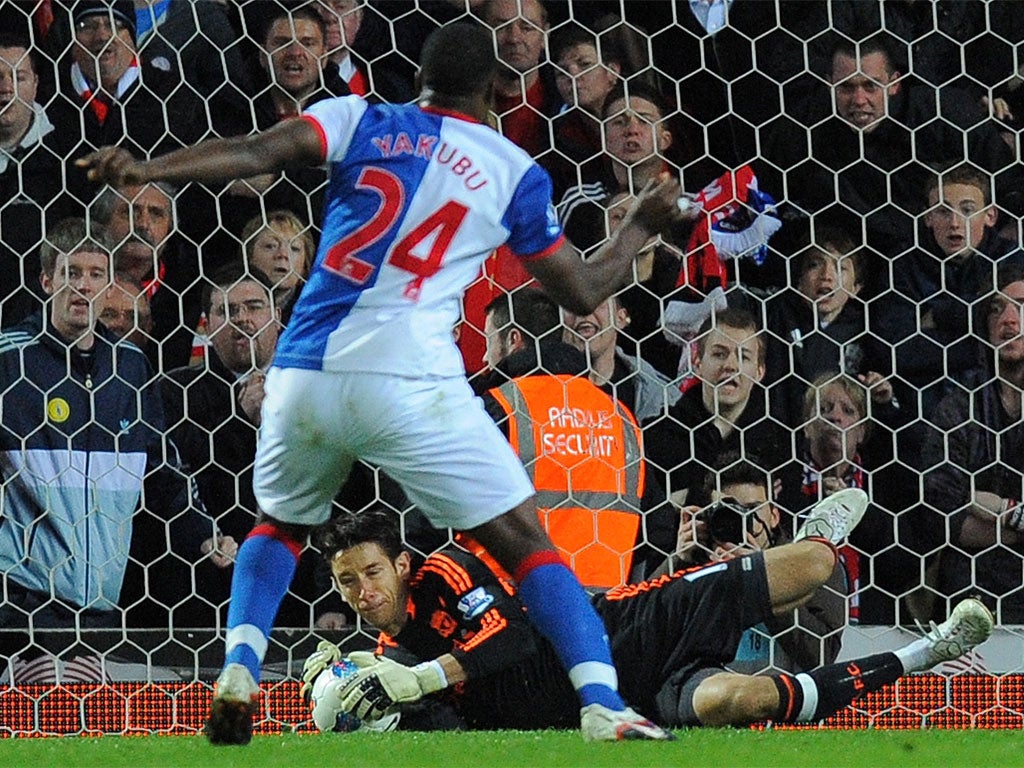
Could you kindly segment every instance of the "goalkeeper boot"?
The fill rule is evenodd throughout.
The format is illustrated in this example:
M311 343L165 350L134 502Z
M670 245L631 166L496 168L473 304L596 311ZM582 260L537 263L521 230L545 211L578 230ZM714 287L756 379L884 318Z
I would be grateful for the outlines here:
M581 729L584 741L653 740L674 740L675 736L629 708L621 711L613 711L597 703L584 706L581 711Z
M977 598L968 598L958 603L945 621L937 625L933 621L930 629L923 639L928 645L927 650L928 659L926 668L930 668L940 663L958 659L986 640L993 632L994 618L990 610Z
M227 665L217 680L209 714L204 731L211 744L218 745L244 745L250 743L253 727L253 720L259 709L259 696L260 690L247 668L241 664L233 663Z
M836 545L840 544L857 525L863 517L868 504L868 496L863 490L855 488L846 488L826 497L815 505L794 537L794 542L809 537L817 537L824 538Z

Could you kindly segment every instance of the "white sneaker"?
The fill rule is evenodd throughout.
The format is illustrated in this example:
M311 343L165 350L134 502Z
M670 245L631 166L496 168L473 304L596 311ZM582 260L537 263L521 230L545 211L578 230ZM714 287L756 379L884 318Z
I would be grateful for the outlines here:
M260 690L249 671L244 665L233 663L226 666L217 680L210 711L204 730L211 744L222 745L241 745L248 744L252 737L253 718L259 709Z
M987 639L993 631L994 618L990 610L977 598L967 598L956 605L946 620L940 624L931 623L931 629L924 635L929 644L928 651L928 669L942 662L952 661L959 658Z
M583 739L588 742L601 741L636 740L674 740L675 736L670 732L663 729L629 708L621 711L613 711L599 704L591 704L581 709L581 728Z
M840 544L858 524L864 515L869 502L868 496L863 490L856 488L846 488L824 498L814 506L794 537L794 542L811 536L829 539L835 545Z

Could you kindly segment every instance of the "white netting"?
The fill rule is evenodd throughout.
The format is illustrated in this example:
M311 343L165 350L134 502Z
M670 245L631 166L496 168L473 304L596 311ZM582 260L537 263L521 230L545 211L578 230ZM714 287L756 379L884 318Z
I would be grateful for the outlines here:
M631 193L662 171L678 173L698 218L650 243L617 303L588 318L564 316L566 340L587 352L594 381L623 400L643 426L649 499L622 578L647 576L677 548L678 507L705 507L715 494L746 494L757 482L735 480L747 464L770 473L783 539L813 502L841 487L857 484L872 493L870 513L843 551L844 577L820 601L827 621L790 632L826 652L843 636L842 659L896 646L916 620L941 619L961 596L977 594L996 611L1000 627L980 665L1011 689L1020 670L1018 623L1024 623L1024 432L1021 428L1023 255L1020 250L1023 13L1015 2L669 2L496 0L257 2L94 3L54 1L0 3L0 396L2 404L0 515L0 638L8 682L167 680L199 691L221 665L232 546L213 531L240 543L256 521L251 481L263 373L277 338L279 318L264 292L232 293L226 307L208 300L238 278L241 258L268 274L283 324L319 241L325 170L313 169L215 187L97 189L73 162L101 145L118 144L146 158L209 137L263 130L316 98L350 92L391 103L414 99L416 62L425 36L441 22L468 16L492 25L504 69L495 84L494 126L532 153L552 176L558 212L568 236L585 252L597 248L621 219ZM73 302L43 302L61 287L52 263L98 224L106 227L118 272L89 289L104 296L99 319L142 349L150 363L102 380L100 359L39 343L35 315L75 317ZM365 647L375 639L331 590L330 575L309 548L278 620L266 668L286 681L321 635ZM485 306L526 286L528 274L500 250L468 293L458 339L473 383L484 382ZM428 528L388 477L361 465L339 499L339 508L393 508L410 548L425 553L452 540ZM983 723L985 706L927 710L933 691L923 690L907 722ZM10 730L175 730L180 720L71 725L28 719ZM227 343L232 323L249 328L252 346ZM114 710L135 695L127 688L112 693ZM684 548L682 563L702 559L701 546ZM880 722L904 722L882 701ZM791 646L755 657L780 662ZM67 693L76 708L88 692Z

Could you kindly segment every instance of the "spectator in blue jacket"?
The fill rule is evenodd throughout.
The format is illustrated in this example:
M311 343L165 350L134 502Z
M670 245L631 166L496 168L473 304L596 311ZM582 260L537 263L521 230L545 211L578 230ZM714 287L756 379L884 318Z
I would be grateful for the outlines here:
M29 642L49 643L44 629L86 629L121 625L119 606L139 504L169 532L173 552L167 551L165 536L158 538L161 558L145 563L148 584L156 586L167 577L166 567L183 559L196 561L206 554L225 567L236 549L234 540L217 537L212 522L194 506L189 481L177 468L173 446L164 441L161 401L144 354L131 344L121 342L96 321L110 280L110 251L81 219L65 219L49 231L41 253L41 284L49 299L45 311L0 334L0 408L4 414L0 440L0 575L3 585L0 620L0 634L0 654L30 657L40 652Z

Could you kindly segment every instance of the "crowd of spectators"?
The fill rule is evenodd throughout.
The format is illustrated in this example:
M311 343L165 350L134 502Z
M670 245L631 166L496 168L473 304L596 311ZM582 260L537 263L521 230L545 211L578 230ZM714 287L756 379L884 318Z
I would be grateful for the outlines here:
M771 512L759 525L785 541L808 506L843 487L863 487L873 497L868 517L843 552L844 620L890 624L941 617L962 594L978 593L1003 622L1024 622L1024 447L1020 443L1024 262L1019 225L1024 206L1019 132L1024 90L1012 51L1024 41L1024 16L1001 0L942 2L576 2L572 0L37 1L5 3L0 12L0 363L3 397L0 569L4 627L116 626L119 606L134 625L217 625L227 597L231 552L251 529L257 510L250 485L264 378L278 335L312 266L327 172L321 167L226 186L95 188L73 162L101 145L118 144L147 159L209 135L240 136L293 117L318 100L344 95L396 103L414 99L418 44L435 25L468 15L493 29L501 70L494 84L494 126L550 171L559 220L581 252L593 250L617 226L632 196L659 173L680 174L689 199L711 199L743 167L773 202L778 234L757 237L750 210L702 211L639 252L633 282L588 317L554 312L508 253L497 251L467 296L459 338L468 374L497 418L543 423L556 383L587 407L614 415L615 434L635 445L642 470L615 504L592 512L571 505L545 513L554 538L592 566L588 545L619 558L616 568L599 559L591 585L605 587L645 576L675 561L730 556L693 522L703 505L744 494ZM320 602L328 587L309 566L286 609L291 623L341 625L340 603ZM353 509L383 498L404 509L386 480L367 467L338 502ZM30 646L11 635L2 653L24 655ZM110 412L79 422L101 398ZM830 606L825 634L843 625ZM751 532L743 546L770 546Z

